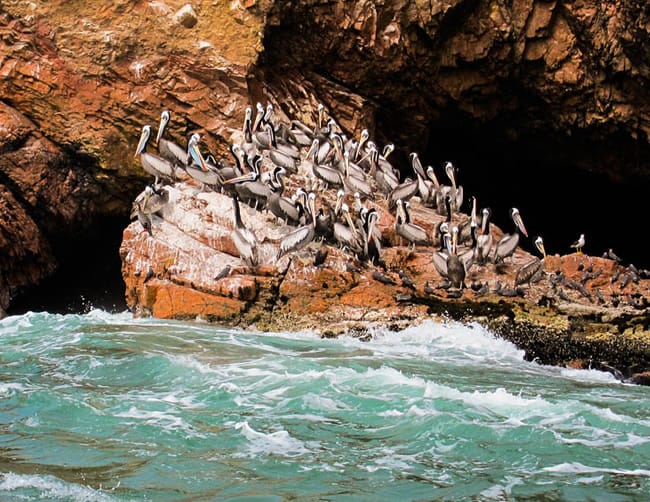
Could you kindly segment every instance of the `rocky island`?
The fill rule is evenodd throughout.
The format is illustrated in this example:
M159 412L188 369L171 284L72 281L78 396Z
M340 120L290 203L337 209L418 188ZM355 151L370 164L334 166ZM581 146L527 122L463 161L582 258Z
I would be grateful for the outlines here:
M289 117L278 118L259 103L254 127L250 106L242 131L235 132L231 156L197 169L204 155L186 158L199 173L177 166L165 185L149 186L134 204L134 222L125 230L121 250L128 306L138 315L214 322L224 325L263 330L313 330L326 337L346 333L366 337L379 325L399 330L430 317L479 322L526 350L527 357L545 363L604 368L622 377L641 381L650 353L648 294L648 272L623 263L610 249L601 257L584 255L579 248L573 253L547 255L542 242L539 257L526 252L518 243L530 238L519 215L519 227L507 233L489 222L489 209L477 207L476 198L463 204L463 191L451 163L447 164L449 184L444 185L429 165L426 178L418 154L412 152L413 172L400 183L384 185L378 160L390 166L388 159L378 154L378 146L363 132L359 138L342 141L332 118L329 132L320 134L322 145L337 137L342 150L333 142L328 153L314 153L313 140L324 121L306 128L309 136L303 146L295 142ZM296 201L301 192L305 203L304 215L295 221L272 210L270 198L275 188L288 201ZM237 229L252 232L255 250L241 249ZM452 255L461 259L462 277L457 284L449 268ZM266 143L263 134L289 130L289 138ZM314 225L308 241L296 246L291 237ZM294 147L298 155L288 161L274 157L283 148ZM362 220L370 211L376 215L375 230ZM328 186L318 168L336 173ZM210 173L220 173L212 185L201 182ZM147 196L164 200L145 210ZM378 249L374 255L367 250L374 238ZM363 197L354 188L370 187ZM154 153L152 158L173 164ZM350 164L361 170L352 175ZM307 203L307 193L311 194L312 209ZM487 249L480 247L487 236Z
M427 318L477 320L526 350L527 357L547 363L610 368L626 378L649 370L645 270L606 251L623 243L636 223L627 204L640 201L629 192L635 185L641 194L650 179L647 28L647 2L475 1L423 2L397 0L340 2L304 1L164 2L120 0L97 9L97 2L26 2L7 0L0 10L0 314L66 264L91 276L120 249L120 263L110 273L124 275L127 302L137 315L207 320L260 329L318 329L324 337L347 331L366 337L374 325L399 327ZM197 147L217 163L233 164L229 146L240 141L245 109L258 102L274 104L276 124L296 119L315 127L319 102L325 104L339 131L358 141L364 128L379 147L395 143L394 159L401 167L400 183L413 174L408 154L418 151L425 167L431 161L440 182L448 183L442 157L458 162L458 185L472 179L489 188L495 178L505 183L524 166L535 182L527 186L527 198L538 200L551 182L556 200L568 203L574 198L590 209L577 227L550 203L538 217L559 219L553 231L587 235L586 254L575 254L570 240L555 240L543 261L532 240L541 233L550 245L549 233L530 223L513 255L499 264L474 262L467 270L463 288L449 286L433 259L447 243L405 243L396 228L397 212L384 194L360 203L377 214L374 226L381 232L381 261L366 259L364 246L356 250L319 237L302 249L277 256L283 238L307 220L291 226L239 199L242 223L254 232L259 244L257 264L242 259L231 235L235 226L231 190L206 189L180 168L177 178L165 185L169 202L141 221L128 222L133 201L153 179L134 152L142 124L157 124L162 108L171 110L170 135L184 148L194 132L202 135ZM413 194L399 222L408 219L434 241L445 210ZM314 208L327 214L337 208L337 190L308 185L295 175L285 177L288 199L301 187L315 194ZM477 207L519 205L505 196L517 182L491 188L504 197L479 198ZM469 191L452 221L460 230L470 217ZM527 282L515 283L516 272L529 262L543 267ZM588 199L596 177L605 179L607 201ZM514 230L506 223L489 227L495 241ZM356 221L354 190L343 189L350 217ZM617 244L593 245L599 234L620 239ZM109 246L89 238L97 232L106 234ZM532 222L532 211L521 208L523 221ZM603 224L603 214L614 221L614 232ZM265 153L262 174L273 172ZM148 152L157 153L156 137L151 137ZM627 242L629 252L639 252L634 242ZM469 248L466 240L456 250Z

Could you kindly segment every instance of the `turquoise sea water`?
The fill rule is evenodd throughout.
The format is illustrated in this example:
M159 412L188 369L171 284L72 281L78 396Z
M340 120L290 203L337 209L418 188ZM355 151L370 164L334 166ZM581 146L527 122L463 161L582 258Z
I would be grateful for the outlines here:
M73 501L150 500L154 501L259 500L650 500L650 388L622 384L606 373L543 366L524 361L522 352L476 325L428 322L397 333L378 329L369 343L346 337L322 340L310 333L250 333L203 324L141 319L96 310L84 315L29 313L0 320L0 501L50 500Z

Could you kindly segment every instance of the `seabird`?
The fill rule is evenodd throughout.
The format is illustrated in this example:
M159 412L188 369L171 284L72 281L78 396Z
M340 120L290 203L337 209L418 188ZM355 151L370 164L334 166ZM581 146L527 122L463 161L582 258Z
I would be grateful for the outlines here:
M241 259L254 267L258 265L258 241L253 231L246 227L243 223L241 217L237 194L232 196L233 204L233 209L235 225L231 233L231 237L239 253Z
M186 172L191 178L200 183L203 187L207 186L213 189L221 188L223 180L220 173L214 168L211 169L205 160L198 147L198 143L200 140L200 135L196 133L189 138L187 151L188 155L191 160L185 167Z
M270 187L271 191L267 201L267 208L277 217L289 224L296 225L300 224L301 212L301 206L297 204L295 200L283 196L285 186L282 178L286 174L286 170L282 167L275 167L272 174Z
M157 155L147 152L146 148L151 135L151 125L144 125L142 129L141 135L136 149L135 156L140 156L140 161L144 170L155 177L154 185L158 186L160 178L170 181L175 181L174 166L170 161Z
M504 259L512 256L517 248L520 237L519 232L523 233L526 237L528 236L527 231L522 220L518 209L513 207L510 211L510 216L515 225L515 229L514 233L504 235L495 246L494 258L494 262L498 264L504 261Z
M575 248L576 255L577 254L582 254L582 249L585 244L585 238L584 234L579 235L581 236L569 247Z
M514 287L535 282L536 277L540 277L543 272L544 260L546 258L546 254L542 238L539 236L535 239L534 244L541 254L543 258L534 257L533 259L526 263L517 270L514 280Z
M171 114L169 110L163 110L161 113L159 125L156 138L156 142L159 154L164 158L168 160L178 167L184 168L188 160L187 150L175 142L164 137L166 129L171 117Z
M275 259L278 260L282 257L287 254L301 249L314 240L316 233L315 195L312 191L307 198L307 204L311 218L311 221L307 224L296 229L284 236L280 243L278 252Z
M426 231L421 227L410 222L408 214L404 207L404 203L401 199L397 199L396 203L397 207L395 223L395 230L397 234L407 240L414 247L417 245L431 246L432 244Z

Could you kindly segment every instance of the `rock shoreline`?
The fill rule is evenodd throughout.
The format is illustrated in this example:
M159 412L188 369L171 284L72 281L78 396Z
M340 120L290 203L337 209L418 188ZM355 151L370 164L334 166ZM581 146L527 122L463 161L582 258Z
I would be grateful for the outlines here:
M377 326L398 330L427 319L476 321L526 351L526 358L545 364L604 369L629 382L647 383L650 366L650 315L645 301L650 281L638 277L625 283L618 279L626 267L611 259L578 254L547 256L544 262L545 277L513 296L497 284L511 285L517 268L534 257L518 247L511 262L497 272L493 266L472 268L467 284L488 283L485 294L469 286L460 293L442 287L443 280L432 264L430 247L401 247L392 227L393 221L390 211L383 211L379 222L386 244L383 253L386 270L360 264L335 246L327 245L328 254L323 264L314 266L314 254L324 244L316 242L302 250L275 261L279 241L290 227L277 223L272 215L241 204L243 221L256 233L260 244L260 266L252 268L241 260L230 236L233 226L231 197L214 191L202 192L189 179L169 186L169 202L152 220L151 236L136 220L125 229L120 252L128 307L138 316L208 321L231 327L265 330L312 330L327 338L344 333L367 338ZM442 217L413 199L414 221L429 228ZM553 281L559 270L569 283L583 283L585 288L567 289L562 300ZM584 280L585 267L598 272L593 279ZM414 285L405 285L397 272L404 271ZM596 290L606 302L597 299Z

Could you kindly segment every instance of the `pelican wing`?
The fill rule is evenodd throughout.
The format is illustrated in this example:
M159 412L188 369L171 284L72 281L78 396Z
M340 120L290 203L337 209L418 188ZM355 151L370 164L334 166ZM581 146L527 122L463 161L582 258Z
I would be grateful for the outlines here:
M284 236L280 243L278 255L278 258L290 252L299 250L313 240L315 231L313 225L309 224L310 225L305 225L296 229Z
M172 178L174 177L174 172L173 165L167 160L150 153L144 152L141 155L141 163L144 170L155 176L162 176Z
M448 254L441 252L437 251L432 254L432 259L434 266L439 274L444 278L447 278L448 274L447 268L447 264Z

